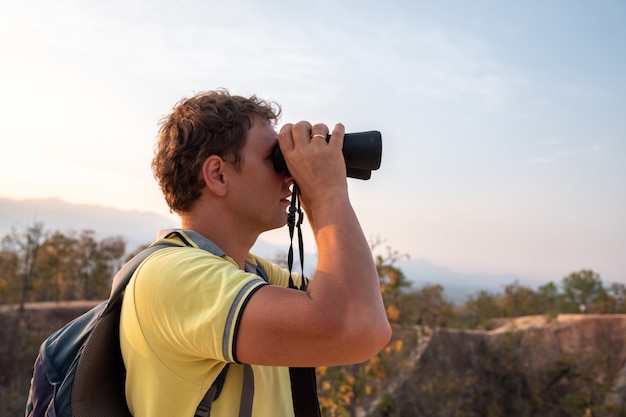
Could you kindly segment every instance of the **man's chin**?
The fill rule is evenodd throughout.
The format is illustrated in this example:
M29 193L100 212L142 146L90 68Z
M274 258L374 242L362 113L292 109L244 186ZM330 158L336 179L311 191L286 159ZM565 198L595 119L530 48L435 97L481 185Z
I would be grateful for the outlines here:
M272 225L265 230L266 231L271 231L275 230L280 229L287 225L287 216L285 216L284 219L278 220Z

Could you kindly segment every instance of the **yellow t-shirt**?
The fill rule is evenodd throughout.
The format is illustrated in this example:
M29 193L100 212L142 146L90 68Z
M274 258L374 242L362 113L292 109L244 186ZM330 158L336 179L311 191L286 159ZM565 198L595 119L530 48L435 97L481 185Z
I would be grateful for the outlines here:
M240 270L235 262L207 239L194 232L178 231L178 235L193 247L175 247L160 249L141 264L128 284L123 301L120 325L120 341L123 358L127 370L126 395L129 408L135 417L175 416L193 416L198 405L226 362L231 363L221 395L212 405L211 417L237 416L242 391L243 365L238 363L235 353L236 333L245 304L255 291L265 285L288 286L289 272L254 255L248 255L246 269L253 270L257 263L262 264L270 283L253 273ZM294 416L288 367L253 366L254 380L253 416ZM168 235L169 241L182 242L176 235ZM294 273L295 284L299 286L302 279Z

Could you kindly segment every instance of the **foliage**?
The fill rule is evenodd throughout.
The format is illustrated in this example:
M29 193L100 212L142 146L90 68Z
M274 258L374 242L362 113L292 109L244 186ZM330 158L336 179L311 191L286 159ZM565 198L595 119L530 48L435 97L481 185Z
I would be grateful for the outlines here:
M397 321L401 324L411 324L424 325L432 328L445 327L453 321L455 313L453 303L446 299L444 295L444 287L438 284L427 284L417 290L403 294L398 303L400 313Z
M0 304L20 303L22 309L25 302L40 301L90 300L107 298L110 288L111 280L117 270L121 267L126 247L124 240L120 237L110 237L100 240L96 239L93 231L85 230L78 234L74 232L64 233L57 231L51 232L44 231L42 223L37 223L21 232L14 230L1 240L0 255Z
M606 288L598 274L590 270L582 270L577 272L573 272L563 278L560 288L553 281L541 286L536 290L520 285L517 281L504 287L504 293L491 293L483 290L474 295L469 297L465 304L457 308L457 319L461 318L466 326L459 325L458 327L488 327L491 319L502 317L515 317L529 315L541 315L554 316L558 314L588 313L601 314L626 313L626 285L619 283L613 283Z
M579 308L583 305L587 306L605 297L606 293L599 275L590 270L583 270L579 272L570 274L563 279L564 306L567 312L573 313L578 312Z
M503 316L503 310L499 297L484 290L481 290L477 295L469 297L465 305L465 311L472 326L474 327L485 324L491 318Z

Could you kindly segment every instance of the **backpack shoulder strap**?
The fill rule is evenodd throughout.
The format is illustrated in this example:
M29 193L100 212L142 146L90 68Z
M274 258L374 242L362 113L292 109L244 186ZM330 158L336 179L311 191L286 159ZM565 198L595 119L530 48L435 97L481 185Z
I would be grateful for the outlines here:
M135 271L144 260L159 249L178 246L177 245L165 243L162 243L148 247L140 252L127 262L118 272L113 279L111 293L108 302L109 305L113 305L119 301L122 297L126 287ZM105 310L105 314L109 311Z

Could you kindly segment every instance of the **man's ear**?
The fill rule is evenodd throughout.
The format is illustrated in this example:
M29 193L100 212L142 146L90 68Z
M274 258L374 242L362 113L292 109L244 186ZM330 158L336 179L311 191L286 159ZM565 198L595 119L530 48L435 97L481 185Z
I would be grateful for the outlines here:
M206 186L215 194L222 197L226 192L226 188L227 182L224 173L226 163L219 155L210 155L204 162L202 166L202 173Z

